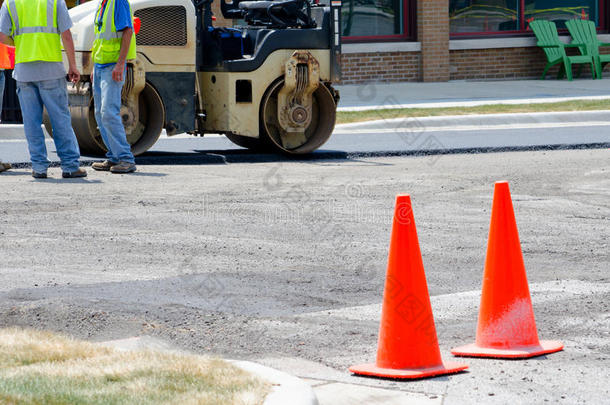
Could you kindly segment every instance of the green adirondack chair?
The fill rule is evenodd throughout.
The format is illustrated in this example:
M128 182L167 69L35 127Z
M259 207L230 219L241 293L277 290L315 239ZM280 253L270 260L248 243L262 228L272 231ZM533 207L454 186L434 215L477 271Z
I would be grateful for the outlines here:
M584 55L568 56L564 48L571 47L576 47L587 46L583 43L579 43L565 44L560 40L555 23L544 20L533 20L529 25L538 40L537 45L543 49L547 58L547 64L540 79L544 79L549 68L562 62L562 66L556 78L561 79L565 71L568 81L573 80L572 69L572 64L585 64L589 63L593 72L595 73L593 57L589 55Z
M603 68L607 63L610 63L610 55L606 55L600 54L599 49L600 46L610 46L610 43L605 43L598 41L595 23L589 20L584 20L576 19L567 21L566 24L574 43L584 44L584 46L579 46L579 49L582 55L587 55L593 58L595 66L595 71L597 79L601 79Z

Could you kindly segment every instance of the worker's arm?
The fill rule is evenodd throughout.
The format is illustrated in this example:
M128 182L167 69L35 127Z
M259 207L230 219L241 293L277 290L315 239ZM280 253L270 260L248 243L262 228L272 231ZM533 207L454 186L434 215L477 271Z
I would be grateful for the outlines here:
M1 32L0 33L0 42L4 43L5 45L14 46L14 42L12 38L10 37L9 37Z
M75 54L73 39L70 30L65 30L61 35L64 48L68 59L69 65L68 75L71 82L76 83L80 80L80 73L78 70L76 65Z
M112 73L113 80L119 82L123 80L125 69L126 58L130 47L133 34L133 29L128 27L121 31L122 33L121 50L120 48L119 58L114 69Z

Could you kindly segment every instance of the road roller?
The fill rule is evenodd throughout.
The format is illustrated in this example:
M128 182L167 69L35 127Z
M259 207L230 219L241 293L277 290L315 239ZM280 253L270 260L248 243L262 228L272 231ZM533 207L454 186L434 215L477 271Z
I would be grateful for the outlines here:
M122 93L121 117L134 155L141 155L153 146L164 131L169 136L186 133L191 135L222 134L239 146L263 152L290 154L305 154L314 151L326 142L334 129L339 93L331 85L340 79L340 1L333 1L327 5L314 3L309 0L235 1L230 3L223 0L216 9L228 21L233 21L232 27L215 27L211 0L129 0L140 27L137 36L137 59L128 61L126 78ZM89 1L70 10L77 63L82 75L80 82L68 85L69 101L73 126L83 155L104 156L106 149L95 121L91 79L93 65L90 52L94 39L94 17L100 1ZM46 129L52 135L51 123L45 118Z

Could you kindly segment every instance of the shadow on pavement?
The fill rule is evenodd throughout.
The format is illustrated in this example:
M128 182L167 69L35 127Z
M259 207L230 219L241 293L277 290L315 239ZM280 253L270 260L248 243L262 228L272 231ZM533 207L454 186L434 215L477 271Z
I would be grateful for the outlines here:
M515 151L557 150L610 148L610 143L595 143L593 144L565 144L501 147L459 148L425 150L419 149L368 151L355 151L351 152L334 150L319 150L307 155L287 155L258 153L243 149L225 150L194 150L184 153L157 151L148 152L135 159L137 164L146 165L195 165L241 163L299 162L322 160L352 160L364 158L408 156L435 156L455 154L493 153Z
M193 165L216 164L239 163L259 163L318 160L323 159L347 159L349 154L343 151L317 151L311 154L294 156L268 153L258 153L243 149L235 149L233 150L195 150L185 153L181 153L161 151L154 151L148 152L136 158L136 163L144 165Z
M64 179L60 177L49 177L46 179L32 179L33 182L47 183L60 184L70 183L75 184L98 184L103 183L101 180L97 179L78 178L74 179Z

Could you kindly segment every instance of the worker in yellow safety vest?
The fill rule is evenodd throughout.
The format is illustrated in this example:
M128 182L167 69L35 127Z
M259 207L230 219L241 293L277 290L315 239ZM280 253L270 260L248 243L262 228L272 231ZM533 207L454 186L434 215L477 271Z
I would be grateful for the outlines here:
M32 176L37 179L46 179L49 164L42 124L43 107L47 109L53 130L53 139L61 162L63 178L85 177L88 173L79 166L80 153L78 143L71 125L71 119L68 104L66 73L62 60L62 41L64 46L69 64L68 76L73 83L78 83L80 76L76 63L73 40L70 31L72 24L65 0L5 0L0 11L0 42L11 45L15 43L15 68L12 75L17 82L17 92L22 112L25 133L32 163Z
M96 118L102 139L108 150L105 161L92 164L92 169L100 171L109 171L113 173L130 173L136 171L135 160L127 139L120 112L121 106L121 94L125 79L126 61L136 59L136 44L132 11L128 0L101 0L95 14L94 25L95 39L92 50L92 58L94 63L93 82L93 92Z

